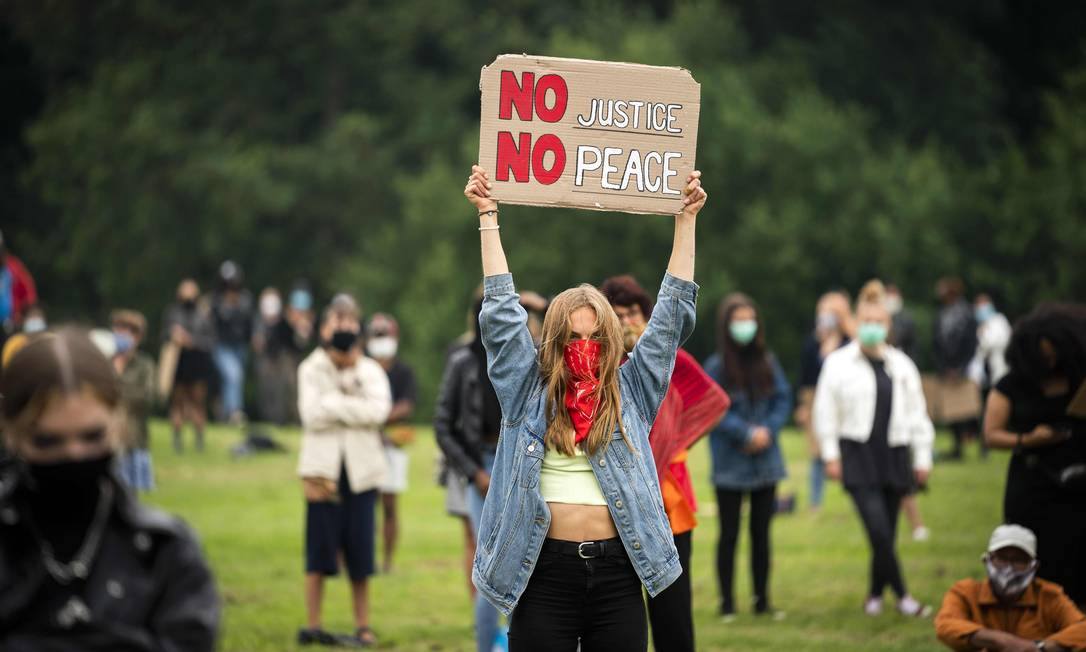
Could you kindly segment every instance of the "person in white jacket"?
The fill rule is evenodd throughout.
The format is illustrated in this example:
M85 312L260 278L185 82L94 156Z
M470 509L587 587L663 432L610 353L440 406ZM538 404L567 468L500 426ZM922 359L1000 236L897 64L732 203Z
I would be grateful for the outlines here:
M369 626L368 577L375 573L375 508L379 485L386 479L387 464L380 432L392 406L388 377L378 363L361 355L361 313L355 300L344 293L336 296L323 314L320 332L322 345L302 362L298 371L299 411L303 428L298 473L302 479L306 502L305 548L306 568L305 595L309 625L298 632L298 643L359 647L372 645L377 642ZM334 635L321 628L321 609L324 577L338 575L340 559L346 564L351 585L356 631L349 635Z
M882 613L882 594L888 585L896 595L900 613L912 616L928 616L932 608L919 603L908 593L895 548L896 525L902 498L915 485L925 485L932 463L934 429L927 413L918 371L909 356L885 343L891 324L882 283L876 280L866 283L857 301L858 338L829 355L824 362L815 393L812 418L827 476L842 482L853 501L863 523L872 550L870 588L863 609L872 616Z
M968 369L968 375L985 394L990 388L995 386L1009 370L1005 357L1005 352L1009 344L1013 328L1006 316L998 312L990 296L982 292L974 298L974 314L978 326L977 331L978 345L976 353Z

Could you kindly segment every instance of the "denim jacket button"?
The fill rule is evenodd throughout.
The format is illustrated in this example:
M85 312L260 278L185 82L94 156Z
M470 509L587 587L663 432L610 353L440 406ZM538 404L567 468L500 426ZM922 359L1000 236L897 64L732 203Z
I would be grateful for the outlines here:
M527 447L528 452L534 452L535 448L535 443L531 444Z
M635 541L633 544L633 548L636 550L640 550L641 549L641 545L639 541Z
M621 508L623 507L623 503L621 499L617 500L616 499L615 504L616 508Z
M606 460L602 458L599 461L599 465L600 467L604 467L606 464Z

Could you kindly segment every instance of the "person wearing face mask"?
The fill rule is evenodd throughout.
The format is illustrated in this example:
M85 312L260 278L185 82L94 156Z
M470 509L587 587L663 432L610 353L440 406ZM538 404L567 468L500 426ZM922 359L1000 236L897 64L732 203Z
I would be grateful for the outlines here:
M990 295L986 293L979 293L974 300L974 314L977 325L977 335L978 345L976 354L968 369L968 376L980 387L984 397L1008 372L1005 352L1011 338L1012 328L1006 316L997 311Z
M480 593L510 618L509 643L511 651L646 650L648 638L643 590L655 598L683 572L662 502L649 435L670 381L678 346L690 335L695 317L694 238L696 217L707 199L697 170L686 179L682 211L676 215L672 255L650 320L633 350L626 355L620 321L601 292L587 283L557 294L546 311L538 352L527 326L527 314L515 289L499 235L498 210L486 170L475 165L463 192L478 212L485 294L479 321L491 380L501 408L503 424L478 532L473 580Z
M773 610L769 594L771 559L770 526L776 503L776 486L787 475L778 440L780 431L788 420L792 405L791 388L775 355L768 349L762 321L753 300L740 293L732 293L721 302L717 314L717 351L704 362L705 371L731 396L731 408L710 435L712 462L712 481L716 491L720 522L720 536L717 548L717 572L721 596L720 611L726 622L732 622L736 612L734 597L734 565L744 497L749 496L750 509L751 569L755 614L781 618L784 614Z
M885 302L883 283L873 279L862 288L856 305L857 340L831 354L825 361L816 390L813 411L814 429L820 443L827 477L841 482L851 498L864 527L871 549L870 582L863 609L869 617L882 614L884 591L888 585L898 599L897 608L902 615L927 617L932 609L909 595L896 550L896 529L902 498L916 485L925 486L932 464L933 426L929 418L916 365L904 353L886 344L891 321Z
M262 421L282 426L292 421L294 410L292 406L296 402L295 373L308 338L300 336L284 312L281 295L275 287L267 287L261 293L258 304L258 316L254 324L251 346L254 353L254 366L257 382L257 404L259 417Z
M658 652L694 652L695 634L692 613L691 574L692 532L697 524L696 513L697 507L691 479L686 463L689 448L719 422L731 404L728 396L704 371L691 355L681 348L677 352L675 366L668 389L649 435L664 506L671 527L683 572L677 580L658 595L647 602L654 649ZM599 288L611 304L623 328L625 350L631 353L644 332L653 307L649 296L631 275L608 278Z
M299 406L303 430L297 474L301 477L306 504L305 531L305 596L308 626L298 631L297 642L302 645L319 644L364 647L377 643L369 621L369 577L375 573L375 508L379 487L386 479L388 464L383 449L381 431L393 407L387 375L377 362L361 354L361 313L356 301L347 294L336 295L323 313L319 333L323 344L304 360L298 370ZM333 635L321 627L324 578L339 573L340 559L346 565L351 588L355 631L346 635Z
M152 357L138 349L146 330L146 321L141 313L131 310L116 310L110 315L116 350L111 362L119 379L121 391L120 405L124 419L123 443L124 447L120 466L122 478L130 488L136 491L149 491L155 488L152 461L149 449L149 419L154 400L155 366Z
M798 384L797 405L794 414L795 422L805 431L811 463L809 472L810 492L810 508L816 512L822 504L824 484L824 465L820 456L819 446L813 430L811 415L814 393L824 360L832 352L848 344L855 335L855 326L847 294L843 291L830 291L821 296L816 305L816 318L815 329L808 337L801 355L800 379Z
M172 427L174 448L177 453L183 452L182 428L186 421L194 426L197 450L202 451L204 446L204 431L207 419L206 403L208 383L215 371L212 354L216 339L214 323L209 303L200 300L200 290L195 280L188 278L180 283L177 292L177 302L169 307L164 314L161 341L179 349L169 401L169 414Z
M65 329L34 338L13 356L0 379L0 417L7 446L14 456L0 470L0 648L8 652L36 652L40 650L172 650L213 651L222 609L214 581L194 534L179 519L142 505L111 472L121 436L116 412L123 397L114 368L82 331Z
M1038 650L1064 652L1086 650L1086 618L1058 584L1035 578L1040 565L1037 553L1037 540L1033 532L1019 525L999 525L991 535L987 552L982 558L987 576L984 580L964 579L955 583L948 592L935 619L935 628L939 640L952 649L960 651L985 650L992 652L1034 652Z
M39 302L26 309L22 327L24 333L31 335L45 331L48 327L44 308Z
M239 425L245 420L244 407L244 389L246 365L254 320L252 295L244 286L244 279L241 267L233 261L227 260L220 265L217 287L210 298L217 336L213 356L221 381L221 394L220 399L221 419Z
M1086 419L1070 413L1071 400L1086 380L1086 305L1067 303L1043 303L1015 324L1006 355L1010 370L989 393L984 421L986 442L993 448L1012 449L1004 493L1004 520L1028 527L1038 535L1038 556L1044 561L1039 576L1060 585L1078 604L1086 604L1086 563L1081 546L1086 539Z
M383 540L383 557L382 570L385 574L392 572L394 553L399 531L398 523L397 496L407 490L408 481L409 459L405 447L414 440L414 430L410 423L417 400L417 383L413 368L398 357L399 329L397 321L390 315L383 313L375 313L367 326L366 350L369 356L378 362L388 376L393 404L384 428L384 448L389 468L385 482L380 486L383 520L382 530Z

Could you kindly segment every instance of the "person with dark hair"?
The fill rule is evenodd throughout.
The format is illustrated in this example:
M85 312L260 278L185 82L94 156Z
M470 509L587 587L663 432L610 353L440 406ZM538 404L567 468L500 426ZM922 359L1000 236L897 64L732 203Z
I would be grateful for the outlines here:
M323 312L320 329L321 346L306 358L298 369L299 407L303 429L298 469L306 502L305 533L305 597L308 625L297 633L297 643L365 647L377 643L369 621L369 577L375 573L375 510L378 488L388 474L381 433L393 404L387 375L377 362L361 354L361 311L353 296L338 293ZM341 563L348 568L356 630L350 635L333 635L322 628L323 579L338 574Z
M1008 469L1004 498L1004 519L1032 529L1038 537L1038 555L1043 561L1038 576L1061 585L1074 601L1086 604L1086 558L1082 553L1082 544L1086 539L1086 420L1068 410L1074 396L1086 380L1086 305L1065 303L1044 303L1015 324L1006 356L1010 370L989 393L984 421L986 441L990 447L1014 450Z
M965 287L962 279L947 277L937 280L936 294L942 306L937 314L933 331L933 350L936 369L941 382L941 391L947 391L962 384L972 384L967 375L969 365L973 359L977 349L977 325L973 310L965 299ZM976 437L979 431L978 415L954 419L950 424L954 438L954 444L949 459L962 459L964 442ZM974 390L979 393L979 388L972 386Z
M151 491L154 487L154 476L149 447L149 419L155 396L155 366L152 357L138 349L147 329L146 321L142 314L133 310L116 310L110 315L116 346L112 362L120 380L121 392L121 407L125 418L124 450L120 465L122 477L129 487L137 491Z
M695 495L686 462L689 448L719 422L731 404L728 396L705 372L691 355L679 348L671 381L649 436L664 506L670 524L683 571L677 580L658 595L647 602L654 648L658 652L695 651L695 634L692 613L691 573L692 533L697 524ZM622 326L627 353L633 350L643 333L652 314L652 300L631 275L608 278L599 289L611 303Z
M712 479L716 492L720 522L720 537L717 549L717 571L721 594L720 613L730 622L736 612L734 597L734 562L744 497L749 496L750 510L751 566L755 614L783 615L773 610L769 594L769 579L771 564L770 524L775 509L777 483L787 476L777 437L791 414L792 401L791 388L775 355L769 350L761 316L754 302L742 293L732 293L720 303L717 314L717 351L704 362L705 371L731 396L732 405L725 417L711 433Z
M881 281L871 280L862 289L856 304L857 339L826 358L817 386L813 409L814 428L819 440L828 478L841 482L851 498L865 530L871 550L869 589L862 609L869 617L882 614L884 592L888 585L898 599L897 608L902 615L926 617L932 609L918 602L908 591L896 551L896 528L903 497L915 486L925 486L932 464L933 426L929 418L917 368L908 356L885 343L892 322L885 304L885 291Z
M181 350L176 360L176 367L170 397L169 414L173 430L173 442L176 453L182 452L182 427L186 420L194 425L197 450L204 450L204 431L207 419L206 404L208 382L214 372L212 353L215 343L215 332L213 318L210 308L206 301L201 301L199 286L190 277L179 284L176 303L167 309L163 319L162 340Z
M312 333L312 318L307 309L301 310L290 304L284 306L279 289L267 286L261 293L258 305L258 315L255 319L251 344L255 359L258 413L260 420L281 426L296 421L297 390L296 383L296 371L302 357L306 353Z
M694 277L696 216L707 200L698 170L686 177L676 207L671 257L649 323L634 349L626 355L623 330L609 302L598 289L585 283L557 294L547 309L537 350L502 245L497 205L486 170L474 165L463 192L478 212L484 289L479 329L487 352L487 369L504 416L488 493L480 521L473 579L479 592L510 617L509 643L512 652L539 650L558 652L647 649L648 637L643 591L655 598L683 573L661 497L648 435L670 382L677 349L695 326L697 286Z
M919 339L916 332L916 323L910 311L906 308L902 294L897 285L891 283L886 285L886 307L891 316L892 323L887 343L904 353L915 362L918 358L919 352Z
M802 351L797 401L794 418L798 426L803 428L807 441L811 464L809 474L810 492L809 505L813 512L821 507L824 488L824 467L811 417L815 389L825 359L830 353L848 344L855 335L855 326L848 296L844 291L831 291L822 295L816 305L815 327L805 343Z
M254 312L252 295L245 287L241 268L234 261L226 260L220 267L217 287L212 297L212 308L217 336L216 344L213 351L215 364L219 372L221 381L221 418L237 425L244 420L244 392L245 370L252 333Z
M114 475L114 458L121 438L115 413L123 397L114 368L84 332L65 329L33 338L13 356L0 378L0 419L7 448L15 457L0 467L0 648L8 652L37 652L43 650L213 651L222 609L212 575L192 531L177 518L142 505Z
M366 328L366 350L369 356L379 363L388 376L392 399L392 408L383 429L384 447L389 469L385 480L380 487L383 518L382 530L383 538L383 554L382 573L392 573L393 558L399 530L397 496L407 490L408 482L409 459L405 448L414 440L414 430L410 422L417 400L417 384L413 368L398 356L400 331L398 322L389 314L375 313Z

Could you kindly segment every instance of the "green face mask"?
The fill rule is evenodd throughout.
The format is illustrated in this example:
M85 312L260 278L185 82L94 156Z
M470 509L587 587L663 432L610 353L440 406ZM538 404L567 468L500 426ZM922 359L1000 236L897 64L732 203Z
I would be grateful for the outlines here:
M754 338L758 330L758 323L754 320L738 320L732 321L729 325L729 331L732 338L735 342L743 346L749 344Z
M862 322L858 328L858 339L863 346L870 347L877 346L885 342L888 334L886 326L880 323L874 322Z

